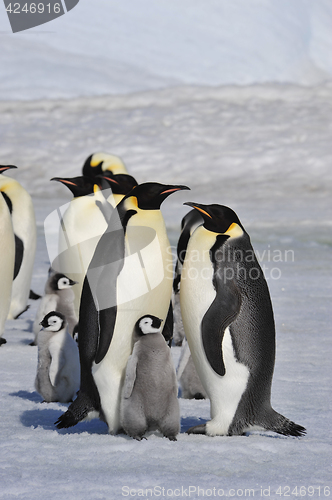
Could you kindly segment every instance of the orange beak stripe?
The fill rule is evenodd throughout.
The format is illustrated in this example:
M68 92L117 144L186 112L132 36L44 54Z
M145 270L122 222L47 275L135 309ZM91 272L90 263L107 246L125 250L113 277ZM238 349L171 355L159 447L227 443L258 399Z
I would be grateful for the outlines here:
M77 186L78 185L74 183L63 179L59 179L59 181L69 185Z
M120 184L115 180L111 178L104 176L100 176L103 178L118 185Z
M182 189L180 188L172 188L174 189L169 189L164 191L161 193L159 194L162 194L171 193Z
M212 219L212 216L209 214L204 210L196 206L193 207L198 210L202 213L206 215L210 218Z

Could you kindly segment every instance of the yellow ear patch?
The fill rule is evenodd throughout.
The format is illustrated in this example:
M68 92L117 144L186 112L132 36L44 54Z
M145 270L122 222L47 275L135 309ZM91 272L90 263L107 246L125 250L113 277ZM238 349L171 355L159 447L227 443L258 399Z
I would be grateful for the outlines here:
M236 223L232 223L224 234L229 236L232 238L234 238L239 237L243 235L243 231L241 227L237 224Z

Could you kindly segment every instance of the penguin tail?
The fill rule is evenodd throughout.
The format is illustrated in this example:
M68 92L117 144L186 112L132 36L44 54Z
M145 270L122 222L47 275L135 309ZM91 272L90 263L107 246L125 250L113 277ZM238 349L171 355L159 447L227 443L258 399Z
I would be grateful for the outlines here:
M293 422L282 415L272 410L273 414L271 415L272 419L269 418L263 425L266 430L270 430L282 435L289 436L300 437L306 435L306 429L302 426Z
M65 413L59 417L55 424L58 429L67 428L74 426L78 423L86 418L91 411L97 411L93 404L92 405L89 397L79 391L78 396Z

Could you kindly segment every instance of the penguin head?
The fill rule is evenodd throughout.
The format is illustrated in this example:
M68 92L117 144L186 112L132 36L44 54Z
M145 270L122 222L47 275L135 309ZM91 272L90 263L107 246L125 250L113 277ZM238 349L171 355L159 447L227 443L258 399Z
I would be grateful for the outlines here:
M138 320L135 325L135 334L139 336L143 336L147 334L160 333L161 331L161 325L163 320L156 317L152 315L145 315Z
M99 183L97 179L92 179L86 176L77 176L79 177L67 178L55 177L50 180L52 181L56 181L60 182L66 186L72 193L75 198L88 195L94 193L94 186Z
M126 168L121 158L117 156L107 153L99 152L91 155L87 158L83 166L82 171L82 175L92 178L98 175L101 175L105 172L109 171L114 174L127 173Z
M66 321L64 316L60 313L55 311L52 311L46 315L40 323L44 330L51 332L58 332L64 328Z
M5 165L7 166L1 165L0 168L0 174L1 174L10 169L16 169L17 167L13 165Z
M103 189L107 189L111 188L113 193L114 194L125 195L131 191L134 187L138 185L138 184L135 178L127 174L118 174L114 175L111 171L107 171L100 175L96 176L97 179L100 179L101 185Z
M52 289L56 291L65 289L69 288L78 283L78 282L72 280L63 274L61 273L55 273L51 278L51 280L50 285Z
M234 211L228 207L216 204L206 205L190 202L183 203L194 208L200 213L204 221L203 226L209 231L225 235L231 237L241 236L245 231L238 217Z
M190 188L186 186L180 185L167 185L154 182L148 182L136 186L126 195L124 199L131 199L138 208L142 210L159 210L162 203L168 196L177 191L184 190L190 190Z

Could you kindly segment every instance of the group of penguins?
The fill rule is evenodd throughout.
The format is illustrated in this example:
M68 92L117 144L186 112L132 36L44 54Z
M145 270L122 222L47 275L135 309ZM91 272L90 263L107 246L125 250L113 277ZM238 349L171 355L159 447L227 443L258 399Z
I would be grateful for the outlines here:
M275 329L272 305L266 281L252 248L249 237L234 210L222 205L186 202L190 209L183 219L178 243L175 273L170 265L170 246L160 206L169 196L181 190L190 190L187 186L149 182L140 184L130 175L120 157L104 153L95 153L86 159L80 176L68 178L56 177L50 180L60 182L72 192L73 198L62 212L59 222L58 254L51 264L44 294L40 301L33 327L35 337L31 345L38 345L38 362L35 386L45 401L72 403L55 424L59 429L71 427L82 421L97 418L105 421L111 434L124 433L140 441L148 431L159 431L173 442L180 431L180 413L178 395L178 381L184 398L209 398L211 413L210 421L188 429L187 433L228 436L244 434L252 429L269 430L285 435L302 436L306 430L271 408L271 388L275 357ZM30 289L36 242L36 230L31 198L16 180L0 174L1 243L6 250L7 260L0 270L3 285L0 309L0 343L6 342L2 337L6 318L15 319L26 310L28 298L38 298ZM170 350L172 342L183 347L176 374ZM16 166L0 166L1 173ZM249 252L252 259L243 259Z

